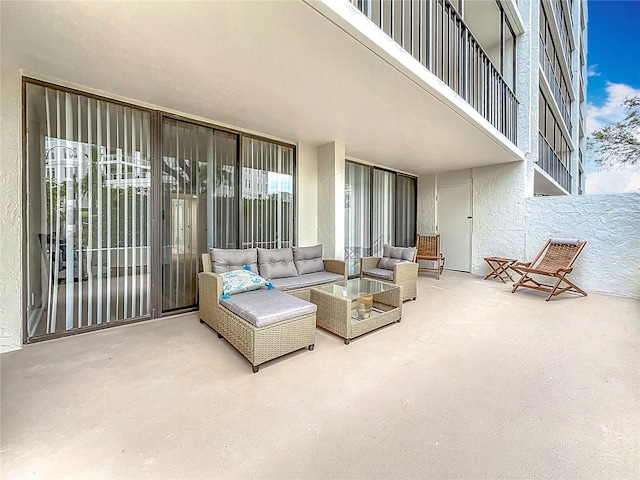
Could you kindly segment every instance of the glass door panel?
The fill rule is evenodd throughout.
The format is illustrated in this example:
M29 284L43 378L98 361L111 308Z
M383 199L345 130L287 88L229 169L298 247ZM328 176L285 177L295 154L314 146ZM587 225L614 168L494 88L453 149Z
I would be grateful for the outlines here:
M192 307L197 304L197 276L200 270L200 258L210 247L235 248L237 241L237 207L234 203L235 175L237 153L237 141L235 136L209 128L164 117L162 131L162 308L163 312Z
M373 169L373 192L372 231L372 255L381 257L383 252L383 248L385 244L393 245L395 241L395 184L396 174L392 172L377 169Z
M149 112L53 88L26 83L27 231L27 337L31 339L107 323L148 316L151 310L150 295L150 198L151 118Z
M371 168L348 162L345 165L345 259L348 263L348 276L358 275L360 271L360 258L371 254Z

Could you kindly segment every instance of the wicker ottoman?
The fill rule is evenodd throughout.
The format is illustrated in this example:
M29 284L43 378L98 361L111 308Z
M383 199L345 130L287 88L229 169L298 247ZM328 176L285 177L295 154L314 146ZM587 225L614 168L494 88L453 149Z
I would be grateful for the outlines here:
M199 274L200 288L200 321L207 324L217 332L220 338L224 338L251 362L254 373L258 372L260 365L273 359L303 348L313 349L315 344L316 310L315 305L277 290L260 290L233 295L230 299L220 300L222 293L222 278L214 273L205 272Z

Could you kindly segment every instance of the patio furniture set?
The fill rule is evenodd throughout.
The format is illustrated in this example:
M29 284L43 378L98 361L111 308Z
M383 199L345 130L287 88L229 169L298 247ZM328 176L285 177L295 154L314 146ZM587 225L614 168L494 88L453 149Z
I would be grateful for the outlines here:
M255 374L263 363L303 348L314 350L316 325L341 337L347 346L352 339L387 325L401 321L403 301L417 298L417 275L421 269L416 259L426 259L437 262L435 268L424 270L436 273L438 280L445 261L439 250L439 235L427 248L418 235L417 248L384 246L383 257L364 257L360 259L360 277L348 280L346 261L322 258L322 245L273 249L211 249L210 253L202 255L203 272L199 274L200 304L200 321L208 325L250 361ZM485 278L511 279L510 270L521 275L512 292L521 287L549 292L547 300L566 291L588 295L566 277L587 242L577 240L549 239L532 262L523 263L511 258L485 257L492 270ZM554 286L541 283L535 276L549 276L557 279Z
M356 337L401 320L403 299L417 297L416 289L418 266L415 262L415 248L385 247L383 258L369 257L364 263L372 268L361 271L361 278L347 280L347 263L341 260L322 259L322 244L311 247L298 247L275 249L211 249L210 253L202 255L203 272L199 274L200 290L200 321L215 330L220 338L224 338L252 363L254 374L263 363L302 348L314 349L316 325L343 338L346 345ZM403 294L406 285L408 294Z

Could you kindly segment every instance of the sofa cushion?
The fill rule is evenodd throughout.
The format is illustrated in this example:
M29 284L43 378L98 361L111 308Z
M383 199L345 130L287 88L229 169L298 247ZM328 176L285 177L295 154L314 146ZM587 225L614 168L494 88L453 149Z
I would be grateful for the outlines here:
M220 304L256 327L262 327L283 321L308 315L314 314L317 309L316 305L279 291L262 289L235 295L227 299L221 299Z
M365 276L373 277L389 281L393 281L393 269L376 268L372 268L374 269L369 269L362 271Z
M266 249L258 248L258 258L259 272L262 277L270 280L285 277L298 276L298 272L293 260L293 252L291 248L271 249Z
M271 281L275 289L285 291L302 288L305 288L321 284L344 281L344 275L337 274L329 272L324 271L320 272L317 272L301 275L297 277L291 277L276 279Z
M243 269L225 272L220 274L223 280L223 294L231 295L235 294L259 289L266 286L268 282L266 280L250 270Z
M322 246L320 243L319 245L307 247L293 247L293 256L295 265L299 275L324 271L324 263L322 259Z
M242 270L247 265L251 267L251 271L258 274L257 249L222 249L212 248L210 251L213 269L215 273L222 273L235 270Z

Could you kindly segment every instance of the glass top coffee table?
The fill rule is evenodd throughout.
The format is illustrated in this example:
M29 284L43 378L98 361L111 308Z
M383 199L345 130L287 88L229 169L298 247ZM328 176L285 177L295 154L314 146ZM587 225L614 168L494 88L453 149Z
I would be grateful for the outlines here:
M318 286L310 288L310 301L317 305L316 322L318 326L344 338L344 343L348 345L351 339L372 331L381 327L401 320L402 312L402 294L400 286L369 279L356 278L343 282Z

